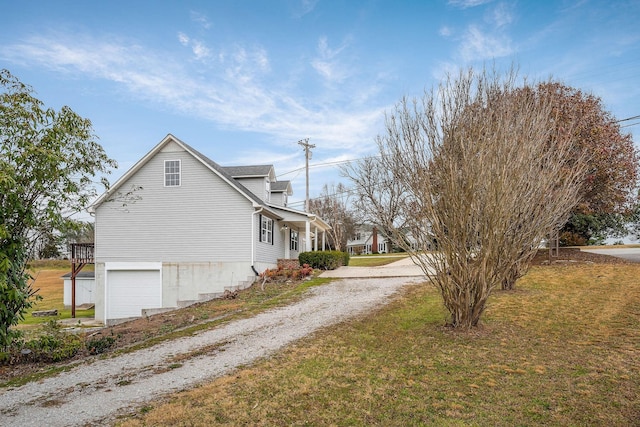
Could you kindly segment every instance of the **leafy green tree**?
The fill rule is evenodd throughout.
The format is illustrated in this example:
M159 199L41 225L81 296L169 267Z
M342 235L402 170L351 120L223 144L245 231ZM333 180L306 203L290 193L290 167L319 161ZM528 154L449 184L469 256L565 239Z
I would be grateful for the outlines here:
M59 258L61 255L59 245L60 240L57 236L52 233L48 233L42 237L37 244L36 248L37 254L37 259L52 259Z
M7 70L0 70L0 350L6 350L18 335L10 329L24 317L24 311L32 305L34 292L30 284L30 278L26 270L27 262L33 254L35 244L41 236L56 230L64 230L69 227L71 215L84 209L97 192L93 181L97 175L106 174L116 164L96 141L90 121L79 116L68 107L63 107L58 111L44 106L43 102L37 99L32 88L21 82ZM107 186L106 178L101 177L102 184Z

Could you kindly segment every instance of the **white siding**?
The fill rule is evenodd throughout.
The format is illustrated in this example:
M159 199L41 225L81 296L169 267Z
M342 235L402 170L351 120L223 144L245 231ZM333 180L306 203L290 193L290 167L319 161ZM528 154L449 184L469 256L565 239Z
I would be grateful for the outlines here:
M266 178L262 177L257 178L236 178L237 183L238 182L250 191L260 199L264 201L265 197L266 183Z
M94 277L76 277L76 285L75 300L76 306L83 305L81 304L95 303L95 292L96 286ZM70 307L72 304L72 282L71 278L64 278L63 302L65 307Z
M270 198L270 203L281 206L286 206L285 202L284 204L284 199L285 193L281 192L272 192Z
M108 261L219 262L251 261L251 220L258 215L251 215L254 210L250 201L197 160L174 144L170 144L148 161L139 171L120 187L122 193L141 185L141 190L134 192L141 199L124 205L117 197L99 206L96 211L96 259L102 262ZM164 187L164 160L181 160L181 185L177 187Z
M256 234L255 238L256 246L256 262L265 263L275 266L277 259L284 257L285 239L285 232L282 230L283 224L276 220L274 221L273 236L273 244L266 242L259 242L259 234ZM260 215L256 215L256 222L258 231L260 231ZM288 240L286 240L286 241L288 245Z

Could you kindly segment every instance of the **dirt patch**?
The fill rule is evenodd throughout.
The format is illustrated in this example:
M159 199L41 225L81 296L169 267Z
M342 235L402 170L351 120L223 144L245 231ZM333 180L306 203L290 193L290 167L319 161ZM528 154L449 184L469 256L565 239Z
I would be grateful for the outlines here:
M631 262L624 259L602 254L598 254L582 251L578 248L560 248L558 256L550 257L548 250L539 250L533 260L532 265L564 264L571 263L600 264L628 264Z

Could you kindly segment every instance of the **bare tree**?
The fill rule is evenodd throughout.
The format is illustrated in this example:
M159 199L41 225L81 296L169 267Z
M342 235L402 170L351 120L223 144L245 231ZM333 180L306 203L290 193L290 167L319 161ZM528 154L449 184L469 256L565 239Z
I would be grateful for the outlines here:
M329 244L334 250L342 251L346 249L346 244L348 239L354 232L358 219L350 204L350 192L340 182L337 186L329 186L325 184L320 197L310 200L310 211L316 213L332 227L328 232Z
M404 200L408 193L402 183L394 180L393 172L384 164L379 156L371 156L349 163L341 167L341 174L351 180L354 185L353 205L362 221L376 226L386 236L391 236L394 230L404 230L404 220L401 214Z
M478 324L491 292L508 280L513 271L527 265L545 235L563 225L575 203L584 171L584 162L571 152L571 129L552 126L553 118L551 104L526 86L516 87L517 76L514 70L504 76L486 71L478 73L469 70L454 77L450 76L436 89L424 94L422 101L403 99L386 118L386 133L377 138L380 155L378 166L389 176L379 183L382 192L397 194L398 209L390 209L390 199L384 199L387 204L376 209L378 221L390 227L392 240L407 251L439 290L450 316L449 323L455 327L470 328ZM382 202L374 194L363 192L359 194L372 207ZM357 186L369 172L361 166L352 171ZM427 254L435 241L438 250ZM411 234L414 246L404 237Z

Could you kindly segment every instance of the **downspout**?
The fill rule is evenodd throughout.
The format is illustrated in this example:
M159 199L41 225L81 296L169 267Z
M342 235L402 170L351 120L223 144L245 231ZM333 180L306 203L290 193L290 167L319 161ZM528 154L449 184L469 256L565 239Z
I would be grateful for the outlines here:
M251 268L257 277L259 274L255 268L254 264L255 262L255 220L254 215L259 214L263 211L264 207L260 207L260 209L256 211L253 212L251 216Z

